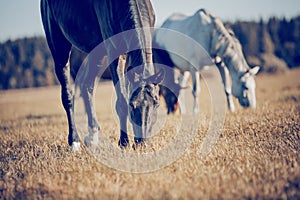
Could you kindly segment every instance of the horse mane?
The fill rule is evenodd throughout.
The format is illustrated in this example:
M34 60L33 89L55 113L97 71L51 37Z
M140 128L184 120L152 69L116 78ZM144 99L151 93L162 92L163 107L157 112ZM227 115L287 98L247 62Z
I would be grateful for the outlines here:
M152 6L150 0L130 0L126 1L118 1L118 9L121 9L121 15L117 16L122 20L118 20L123 22L122 26L123 30L121 28L120 32L126 30L137 29L136 36L133 36L126 41L132 40L131 43L137 45L141 48L131 52L130 51L128 55L135 55L131 57L131 65L137 66L142 63L142 59L147 60L148 55L152 54L151 49L151 37L147 37L152 34L150 28L148 32L149 27L154 27L155 17L154 11ZM135 56L136 54L139 54L143 57ZM142 29L146 27L148 29ZM146 67L144 70L148 70Z
M243 52L242 51L242 47L239 40L238 39L231 28L226 28L223 23L219 18L215 17L212 19L213 25L210 54L214 56L219 56L222 58L224 58L228 56L228 48L232 48L233 46L234 52L239 55L238 56L242 58L243 66L247 67L248 66L244 58ZM236 64L235 66L234 64L234 70L237 72L244 71L244 69L237 68Z
M202 8L198 9L200 10L197 10L195 14L198 14L203 13L208 16L212 18L216 18L215 17L211 12L206 9Z
M180 19L185 18L188 16L182 13L174 13L169 17L167 18L170 19Z
M150 0L129 0L130 7L132 12L132 16L136 16L133 19L134 22L137 27L151 27L152 22L154 25L155 17L154 12L152 6L149 1ZM144 6L140 6L141 3ZM141 19L140 17L136 17L141 15ZM153 16L151 15L152 13L153 15ZM144 15L146 14L147 16ZM148 12L149 11L151 12Z
M212 24L212 40L217 36L218 41L217 39L215 42L213 40L211 45L212 47L214 44L219 44L221 40L225 40L227 44L225 45L228 45L233 42L232 40L232 36L236 37L235 36L234 33L230 28L230 30L226 28L221 20L210 12L208 10L201 8L195 14L195 15L199 15L203 17L203 15L209 19L209 23ZM214 54L221 53L219 52L212 51L210 53L214 55ZM212 48L211 46L211 51L212 50ZM223 55L224 51L222 54Z

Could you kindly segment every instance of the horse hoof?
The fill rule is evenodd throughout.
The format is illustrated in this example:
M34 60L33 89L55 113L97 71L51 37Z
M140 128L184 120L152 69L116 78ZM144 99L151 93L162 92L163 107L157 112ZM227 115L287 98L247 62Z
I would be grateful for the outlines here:
M146 146L144 138L134 138L134 144L132 146L133 149L136 150L140 148L142 149L147 147Z
M85 146L87 146L88 147L97 145L99 141L98 137L99 133L99 128L90 128L89 126L88 132L89 134L84 137L84 142Z
M198 114L199 113L199 109L198 108L194 108L193 111L194 114Z
M97 145L99 141L98 139L98 135L92 135L88 134L88 135L84 137L84 142L85 146L86 146L88 147Z
M79 152L80 150L80 142L73 142L71 146L71 151L74 152Z
M130 144L129 145L129 140L127 139L120 139L118 142L118 146L123 149L129 146Z

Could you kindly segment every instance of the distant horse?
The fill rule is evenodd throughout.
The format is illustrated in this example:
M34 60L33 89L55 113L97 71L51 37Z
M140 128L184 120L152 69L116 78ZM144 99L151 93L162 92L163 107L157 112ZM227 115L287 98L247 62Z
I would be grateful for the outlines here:
M130 112L131 121L133 125L135 140L138 143L143 141L143 136L149 133L156 119L156 109L159 102L159 88L158 83L163 79L163 73L156 73L153 65L151 41L152 41L151 30L143 28L149 27L153 27L155 18L152 6L150 0L89 0L85 1L75 0L61 0L57 1L49 0L41 0L41 14L47 41L53 57L55 65L55 71L58 79L61 85L62 102L66 112L68 120L69 130L68 142L72 150L76 151L80 149L80 140L75 125L72 97L73 99L73 93L70 81L70 69L69 58L71 47L74 46L82 51L89 53L102 42L106 40L105 47L105 52L98 56L100 61L107 54L110 65L110 69L117 96L116 109L120 123L120 138L118 144L122 147L129 145L127 130L127 119ZM91 58L85 72L88 78L84 79L81 85L81 94L84 98L88 119L88 128L89 134L84 138L85 145L96 144L98 139L98 134L100 129L94 108L93 97L93 89L98 70L96 64ZM125 63L134 69L141 65L141 70L131 70L131 76L135 77L124 83L117 83L124 81ZM110 42L109 38L117 34L130 30L134 30L129 38L121 35L118 41L114 41ZM119 44L123 44L126 48L119 50ZM125 50L119 54L115 60L115 53ZM77 71L71 74L75 80Z
M234 104L232 99L232 95L238 98L240 104L244 107L256 108L255 85L254 77L259 70L259 67L249 68L243 54L241 45L235 36L232 31L226 29L220 19L217 18L204 9L201 9L192 16L187 16L180 14L174 14L165 21L161 27L167 29L177 31L191 38L205 49L219 69L223 81L229 109L232 113L235 109ZM155 57L159 62L169 66L175 66L183 73L179 81L179 85L172 88L172 91L167 88L163 88L162 94L165 98L168 109L168 113L175 112L178 101L177 97L182 95L180 91L182 87L186 87L186 83L190 72L192 76L193 86L194 105L193 110L196 114L198 111L198 93L200 92L199 85L199 72L204 66L201 62L201 56L188 44L180 40L174 40L174 35L169 31L164 31L164 29L157 29L153 36L153 45L165 51L154 51ZM179 49L184 55L185 59L167 51L170 49ZM180 103L181 107L181 112L185 112L184 103ZM199 66L192 66L191 61Z

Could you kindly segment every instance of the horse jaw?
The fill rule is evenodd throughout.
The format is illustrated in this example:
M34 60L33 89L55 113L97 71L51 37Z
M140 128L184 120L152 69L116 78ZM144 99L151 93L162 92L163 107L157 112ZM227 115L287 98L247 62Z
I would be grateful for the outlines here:
M238 98L240 105L244 106L242 107L252 108L256 108L256 97L255 93L256 85L254 78L254 75L251 74L253 73L249 71L242 77L241 78L241 79L245 84L247 86L248 90L245 90L241 92L242 94Z

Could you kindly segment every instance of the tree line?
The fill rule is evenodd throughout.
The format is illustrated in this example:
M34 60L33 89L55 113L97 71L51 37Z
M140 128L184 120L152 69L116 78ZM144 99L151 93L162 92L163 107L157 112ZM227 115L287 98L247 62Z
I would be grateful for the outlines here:
M224 23L233 30L236 36L240 41L243 47L243 51L250 66L258 65L262 66L262 71L271 73L276 72L282 72L290 68L300 66L300 16L287 20L286 18L280 19L274 17L265 22L261 20L258 22L252 22L238 21L234 23ZM0 44L0 89L24 88L46 86L58 84L54 71L53 61L44 36L39 37L35 37L18 39L13 41L9 40ZM85 55L77 51L72 58L73 65L80 66L81 62Z
M239 21L232 24L228 24L233 30L243 46L243 50L247 60L251 65L261 65L264 72L280 72L284 71L288 68L292 68L300 66L300 16L287 20L286 18L280 19L274 17L270 18L267 22L260 20L260 22L243 22Z

